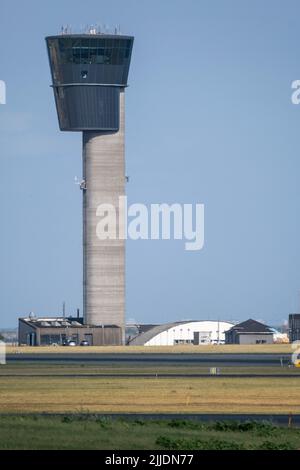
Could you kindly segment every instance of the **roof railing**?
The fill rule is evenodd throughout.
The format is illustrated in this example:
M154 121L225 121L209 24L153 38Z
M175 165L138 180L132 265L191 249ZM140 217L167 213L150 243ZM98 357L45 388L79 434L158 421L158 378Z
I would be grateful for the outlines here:
M121 35L121 29L120 25L117 25L113 27L111 27L105 24L104 25L100 24L93 24L91 25L85 25L80 27L78 33L74 32L73 34L73 29L71 25L62 25L61 28L60 33L61 35L80 34L99 35L103 34L104 35L108 34L113 35Z

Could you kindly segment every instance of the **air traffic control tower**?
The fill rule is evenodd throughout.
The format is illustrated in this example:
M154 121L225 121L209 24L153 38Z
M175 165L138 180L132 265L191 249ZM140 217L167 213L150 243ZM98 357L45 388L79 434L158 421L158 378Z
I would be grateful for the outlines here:
M124 121L125 113L124 92L126 88L134 37L117 34L101 34L92 29L88 34L63 34L46 38L52 77L52 82L60 130L65 131L79 131L83 133L83 179L80 186L83 192L83 311L85 325L115 325L121 327L124 333L125 319L125 241L121 239L98 239L95 228L100 220L96 210L100 204L113 204L117 210L117 235L119 231L119 219L118 215L119 197L125 194Z

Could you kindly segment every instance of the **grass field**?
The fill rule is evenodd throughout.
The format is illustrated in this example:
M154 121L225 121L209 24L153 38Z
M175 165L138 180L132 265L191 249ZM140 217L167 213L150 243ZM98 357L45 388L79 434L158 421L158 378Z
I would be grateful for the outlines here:
M194 413L198 412L217 413L300 413L300 380L296 378L288 378L280 379L263 377L258 379L244 378L124 378L79 377L0 377L0 412L20 413L43 412L76 412L93 413L98 412L119 413L133 412L148 413Z
M24 346L20 347L10 346L7 347L7 353L10 354L20 353L24 354L29 353L62 353L66 354L79 353L125 353L129 354L142 353L202 353L272 353L287 354L292 352L291 344L271 344L269 345L210 345L200 346L188 345L166 346L112 346L72 347L55 347L51 346L39 347L30 347Z
M0 416L0 449L74 449L137 450L144 449L148 450L171 449L179 450L210 449L222 450L231 449L272 449L291 450L300 448L300 430L291 428L281 428L270 423L257 423L253 422L243 423L228 423L224 422L206 423L187 421L137 421L115 420L93 416L74 416L66 415L61 417L21 416Z
M244 425L219 423L209 424L180 421L130 421L97 417L95 413L149 413L153 414L168 413L250 413L254 416L261 413L283 414L300 413L300 378L286 377L278 378L268 377L268 374L300 374L298 368L280 367L280 363L268 366L231 366L221 367L222 376L218 377L201 378L183 377L163 378L159 374L208 374L209 367L194 361L178 361L166 363L151 361L133 361L121 363L113 360L105 361L75 361L36 362L29 358L25 361L18 362L11 361L0 367L0 413L9 414L0 416L0 449L7 449L199 449L300 449L300 430L275 427L268 425L250 423L246 429ZM249 352L258 353L279 352L283 354L291 352L290 345L258 346L248 347L229 347L224 346L160 348L29 348L8 349L12 353L61 352L71 355L75 352L110 352L144 353L179 352ZM151 373L153 377L105 377L100 374L138 374ZM259 378L225 377L226 373L243 374L262 374ZM58 416L40 416L47 413L58 413Z

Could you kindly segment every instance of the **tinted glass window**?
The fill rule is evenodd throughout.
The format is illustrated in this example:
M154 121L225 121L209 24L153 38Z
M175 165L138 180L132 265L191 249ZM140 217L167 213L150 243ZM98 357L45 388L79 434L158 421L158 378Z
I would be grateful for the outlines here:
M59 50L62 63L87 64L100 64L123 65L125 60L129 58L131 48L131 44L130 40L110 39L95 39L81 38L77 39L71 38L65 38L63 39L59 39Z

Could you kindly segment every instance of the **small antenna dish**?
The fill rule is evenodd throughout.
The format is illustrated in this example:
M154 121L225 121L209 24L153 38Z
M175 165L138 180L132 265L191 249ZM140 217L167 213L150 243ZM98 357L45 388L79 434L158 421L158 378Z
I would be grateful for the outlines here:
M79 180L77 176L75 176L74 181L76 185L78 185L81 190L86 190L86 181L83 179Z

